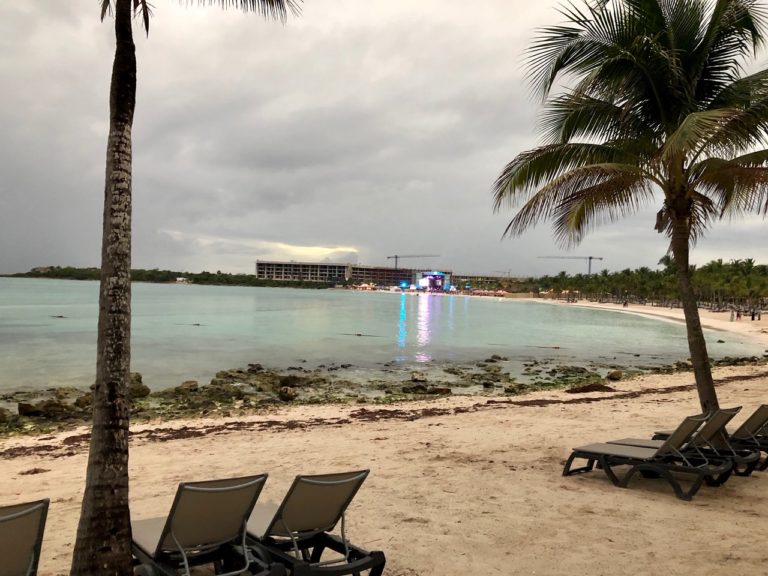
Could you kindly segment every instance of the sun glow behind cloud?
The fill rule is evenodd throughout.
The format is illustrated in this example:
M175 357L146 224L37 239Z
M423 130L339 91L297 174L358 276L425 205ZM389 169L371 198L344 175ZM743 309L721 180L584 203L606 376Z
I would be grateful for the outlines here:
M349 246L305 246L259 239L237 238L229 238L184 232L179 230L161 229L158 234L167 242L184 246L186 254L194 254L194 262L203 261L208 269L219 269L250 273L255 260L285 260L318 262L325 261L347 263L358 263L359 251L357 247Z

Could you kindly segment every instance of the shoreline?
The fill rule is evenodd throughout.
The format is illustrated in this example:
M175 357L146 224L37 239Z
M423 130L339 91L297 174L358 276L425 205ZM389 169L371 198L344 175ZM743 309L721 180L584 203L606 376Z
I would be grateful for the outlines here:
M669 364L651 355L632 354L633 350L590 360L581 360L553 345L550 355L545 353L526 359L515 353L509 358L493 353L500 350L487 350L488 357L471 361L439 360L416 365L390 362L371 367L332 363L315 367L300 364L279 368L251 364L246 368L221 369L210 382L191 380L166 388L152 390L142 383L141 374L135 374L138 383L132 381L130 394L134 399L131 418L139 423L159 417L169 422L202 414L221 418L235 414L241 416L294 404L305 405L334 404L340 406L366 403L387 406L445 396L491 397L496 396L513 398L536 391L608 385L644 374L684 372L690 368L685 356ZM64 386L39 389L8 390L0 392L0 437L19 434L42 434L71 428L88 419L90 411L90 395L85 388ZM704 328L737 335L765 349L768 345L768 322L746 319L730 322L727 314L701 310ZM625 308L620 304L585 302L570 303L539 299L515 299L524 302L596 309L645 317L655 321L684 322L681 310L632 304ZM762 356L725 356L711 353L714 366L734 366L766 363L767 351Z
M728 312L713 312L699 307L700 318L703 328L745 336L768 349L768 318L754 321L745 316L741 320L730 322ZM520 300L562 306L571 306L617 312L657 319L661 318L685 324L685 320L682 308L671 308L634 304L630 304L625 308L620 304L591 302L587 301L567 302L538 298L528 298Z

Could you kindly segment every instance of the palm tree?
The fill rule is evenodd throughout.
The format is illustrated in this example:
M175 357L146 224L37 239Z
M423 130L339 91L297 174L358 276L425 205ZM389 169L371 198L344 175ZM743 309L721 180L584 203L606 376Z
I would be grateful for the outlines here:
M101 18L114 11L116 44L110 91L110 126L107 149L99 307L96 380L93 390L93 420L86 483L71 570L71 575L132 575L130 547L131 537L128 503L128 435L129 409L126 396L130 362L130 300L132 142L131 135L135 103L136 79L136 61L132 30L132 12L142 15L143 28L149 33L150 7L147 0L101 0ZM265 17L285 21L288 11L298 12L298 0L218 0L220 5L259 13Z
M663 202L656 218L655 229L669 235L686 322L689 347L702 408L707 412L718 406L689 268L689 250L711 222L726 212L768 211L766 187L768 180L768 150L759 148L768 136L768 70L743 76L745 60L765 42L766 14L756 0L587 0L583 8L571 5L562 9L566 24L543 28L528 53L529 78L535 91L545 99L541 128L545 141L542 146L519 154L505 168L494 184L494 208L520 206L504 233L516 235L544 219L553 219L555 237L565 246L575 245L595 226L633 213L660 195ZM555 84L571 79L576 85L553 95Z

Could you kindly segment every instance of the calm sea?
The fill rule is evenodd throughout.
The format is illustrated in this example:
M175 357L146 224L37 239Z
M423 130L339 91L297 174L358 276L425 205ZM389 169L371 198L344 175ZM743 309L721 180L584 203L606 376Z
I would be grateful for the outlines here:
M132 370L141 372L152 389L174 386L185 380L207 381L219 370L258 362L272 368L350 363L364 371L391 362L403 366L479 360L495 353L520 362L545 358L564 363L616 363L624 365L666 364L689 356L683 325L619 313L507 300L453 296L355 292L349 291L145 284L133 285ZM0 278L0 388L5 390L67 385L87 387L94 379L98 291L97 282ZM761 354L760 347L733 334L707 334L712 356Z

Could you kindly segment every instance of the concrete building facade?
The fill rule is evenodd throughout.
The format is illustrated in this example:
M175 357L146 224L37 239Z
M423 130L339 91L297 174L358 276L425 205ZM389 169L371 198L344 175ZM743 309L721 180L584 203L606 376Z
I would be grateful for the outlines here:
M257 260L255 268L256 277L260 279L269 279L285 281L307 281L339 284L349 282L356 284L373 284L377 286L397 286L417 284L427 271L418 269L369 266L338 263L323 263L268 261ZM440 273L443 277L451 273Z

